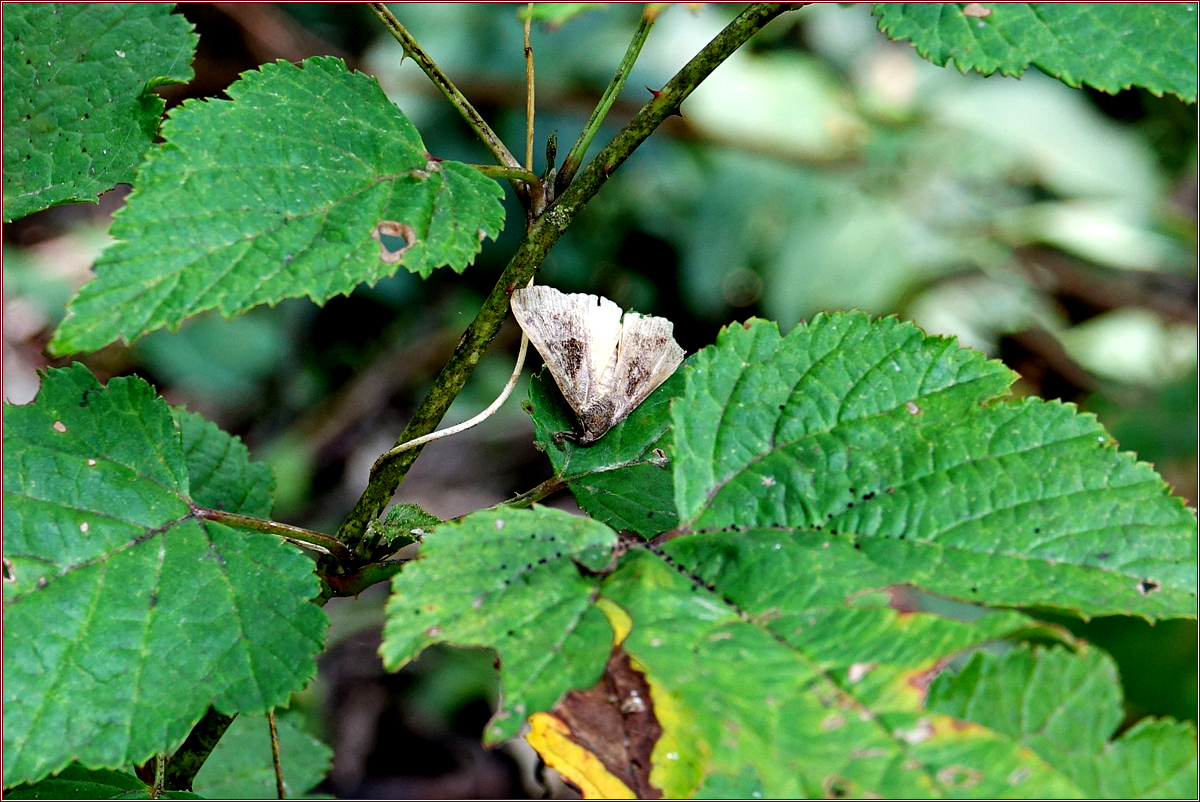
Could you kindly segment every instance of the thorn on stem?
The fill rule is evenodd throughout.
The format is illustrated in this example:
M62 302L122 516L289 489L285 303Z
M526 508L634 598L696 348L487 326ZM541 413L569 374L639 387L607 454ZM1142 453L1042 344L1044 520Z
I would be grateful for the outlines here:
M677 116L681 118L683 117L679 106L676 106L668 112L668 116ZM663 94L661 90L655 90L648 86L644 86L652 95L656 99L660 98Z

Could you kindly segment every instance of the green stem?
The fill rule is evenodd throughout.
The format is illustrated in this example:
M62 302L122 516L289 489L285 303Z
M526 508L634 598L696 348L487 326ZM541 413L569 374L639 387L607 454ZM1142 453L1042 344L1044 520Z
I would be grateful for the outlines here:
M167 764L165 787L171 790L191 791L194 778L235 717L223 715L210 707L205 715L192 729L184 743L171 757Z
M596 157L561 196L526 231L521 243L431 388L396 441L396 446L434 431L482 357L507 316L511 291L527 284L561 234L617 168L670 115L710 73L768 22L791 8L789 3L757 3L748 7L693 58L638 113ZM397 453L391 460L378 462L365 490L337 533L338 539L362 556L370 553L374 545L364 542L368 523L382 512L422 449L418 447Z
M324 589L321 595L314 602L321 606L332 597L356 596L368 588L387 580L399 573L408 559L394 559L368 564L355 573L347 576L323 575Z
M545 183L536 175L525 169L485 165L469 165L488 177L497 178L505 178L513 182L522 182L529 193L531 207L540 210L545 207Z
M490 509L518 509L525 508L567 487L567 482L562 477L554 476L531 489L508 500L495 505Z
M556 194L561 194L570 183L581 165L587 150L624 85L635 63L657 17L658 10L650 7L658 4L650 4L645 10L638 27L614 76L565 159L559 171L556 181Z
M159 799L165 788L166 767L168 755L165 753L158 753L155 757L155 778L150 797L152 799Z
M495 165L484 165L470 164L469 166L475 169L484 175L493 178L499 178L520 181L533 185L539 183L539 177L533 173L522 168L513 168Z
M520 170L521 165L505 146L501 140L457 88L388 9L384 3L369 3L370 8L403 47L405 53L411 57L446 97L494 155L499 164Z
M247 529L274 535L303 546L309 546L328 554L343 564L352 562L352 554L340 540L325 534L278 522L224 511L201 508L195 508L194 513L197 517L242 529Z

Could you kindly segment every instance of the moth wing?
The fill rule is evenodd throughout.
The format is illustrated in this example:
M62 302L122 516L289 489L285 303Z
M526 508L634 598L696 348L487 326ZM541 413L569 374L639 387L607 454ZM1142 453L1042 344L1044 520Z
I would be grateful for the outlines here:
M674 373L684 358L684 351L673 338L673 323L667 319L628 313L624 319L616 366L614 394L617 406L614 412L614 424L623 419L647 398L649 394Z
M516 290L512 295L511 306L515 317L543 359L564 397L582 421L598 398L605 394L603 377L612 372L615 355L622 332L620 307L607 299L587 294L565 294L551 287L537 285Z

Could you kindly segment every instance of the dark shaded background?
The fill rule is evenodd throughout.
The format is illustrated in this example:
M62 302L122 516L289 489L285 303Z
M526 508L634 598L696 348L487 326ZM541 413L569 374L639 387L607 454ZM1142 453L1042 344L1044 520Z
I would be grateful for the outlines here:
M860 307L878 315L895 313L1001 359L1022 375L1015 392L1071 401L1100 415L1124 447L1149 460L1192 506L1196 499L1196 109L1134 89L1115 95L1069 88L1035 71L1017 79L968 75L930 65L875 31L868 7L829 4L783 16L725 65L624 165L552 251L539 280L565 290L599 292L625 307L669 317L689 353L711 343L722 324L756 315L778 320L785 329L821 309ZM137 372L166 396L239 435L278 477L276 519L331 533L353 504L377 455L389 448L513 250L524 219L509 190L507 229L461 277L445 269L426 282L404 273L318 307L296 299L231 320L202 314L180 329L81 357L100 378ZM337 753L321 793L371 797L490 797L573 793L541 771L523 742L488 753L479 744L497 690L490 651L432 649L397 675L385 674L377 656L385 588L377 586L356 600L336 599L327 606L333 623L319 678L292 706ZM439 157L488 164L488 153L362 4L180 4L201 35L194 82L162 91L169 105L220 94L239 74L267 61L331 54L378 78ZM84 281L127 186L92 204L56 208L4 226L4 389L6 400L24 404L37 389L36 369L53 363L42 352L70 294ZM524 67L517 5L395 4L393 10L517 154L524 151ZM525 380L513 400L483 426L427 447L396 498L455 517L527 489L551 475L520 405ZM564 154L613 72L636 25L638 7L615 6L533 34L538 79L537 172L546 137L556 129ZM1146 714L1196 719L1196 624L1115 618L1064 622L1110 651L1121 665L1129 723ZM712 4L695 12L679 6L663 13L600 138L606 141L649 96L738 10ZM520 332L508 325L449 415L448 424L466 419L494 399L511 369ZM1155 653L1153 676L1142 655Z

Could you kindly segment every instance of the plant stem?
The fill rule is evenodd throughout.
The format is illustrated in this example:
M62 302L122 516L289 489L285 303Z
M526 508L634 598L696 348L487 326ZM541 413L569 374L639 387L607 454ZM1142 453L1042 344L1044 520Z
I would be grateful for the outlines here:
M527 95L526 102L527 124L526 140L525 169L529 171L533 170L534 113L535 107L535 91L533 53L530 43L533 3L529 2L527 6L527 12L524 24L524 54L526 61L526 69Z
M500 178L524 182L532 186L538 183L539 179L535 174L522 168L512 168L495 165L479 165L473 164L468 166L472 167L484 175L493 178Z
M370 8L403 47L405 53L414 60L430 79L441 91L493 154L499 164L507 167L520 169L521 165L481 116L388 9L384 3L369 3Z
M225 716L210 707L205 715L192 729L184 743L171 757L167 764L165 787L171 790L191 791L194 778L233 720L234 716Z
M349 564L352 560L351 553L342 542L335 538L321 533L282 523L224 511L201 508L195 508L194 513L197 517L242 529L247 529L274 535L299 545L313 548L333 557L344 564Z
M165 753L158 753L155 757L155 778L154 783L150 797L152 799L158 799L164 790L165 786L166 767L168 755Z
M658 10L652 11L649 5L643 14L638 27L614 76L565 159L556 179L556 194L560 195L571 182L581 165L587 150L624 85L637 59L657 16Z
M280 748L275 718L274 709L270 709L267 714L271 744L273 765L276 783L277 794L277 798L281 800L286 798L280 758Z
M561 234L617 168L694 90L718 66L763 26L793 6L783 3L756 3L746 9L711 41L665 85L579 175L566 192L529 226L520 244L440 374L396 442L396 446L434 431L507 317L511 290L527 284ZM368 523L381 513L422 449L416 448L398 453L392 460L378 464L358 501L338 531L338 539L360 554L371 552L372 544L363 543Z
M325 590L315 601L319 606L332 597L356 596L368 588L391 578L401 571L408 559L396 559L370 563L350 576L323 575Z
M567 487L566 480L558 476L554 476L531 489L522 493L507 501L494 505L491 509L508 508L517 509L526 508L539 501Z

